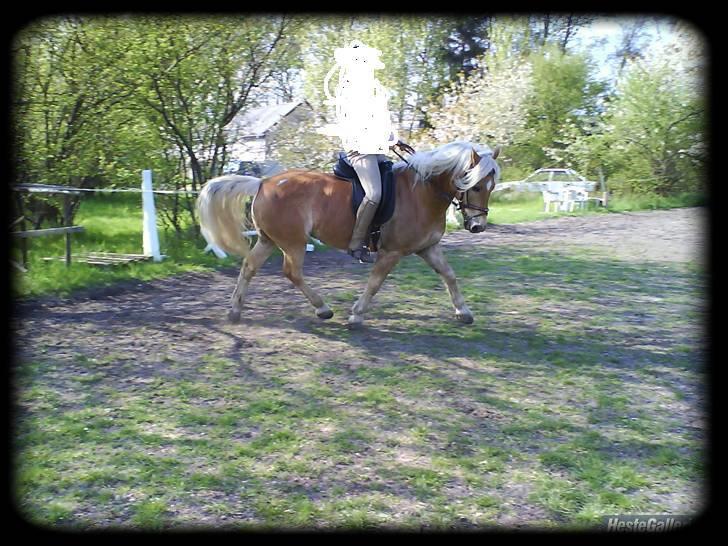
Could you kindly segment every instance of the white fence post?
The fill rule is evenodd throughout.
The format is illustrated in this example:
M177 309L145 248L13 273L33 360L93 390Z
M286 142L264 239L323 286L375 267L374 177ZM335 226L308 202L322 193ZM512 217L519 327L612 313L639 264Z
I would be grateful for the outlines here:
M162 260L159 246L159 242L156 221L156 213L154 201L154 195L152 191L152 170L142 170L142 189L143 223L143 249L144 255L153 257L153 261L158 262Z

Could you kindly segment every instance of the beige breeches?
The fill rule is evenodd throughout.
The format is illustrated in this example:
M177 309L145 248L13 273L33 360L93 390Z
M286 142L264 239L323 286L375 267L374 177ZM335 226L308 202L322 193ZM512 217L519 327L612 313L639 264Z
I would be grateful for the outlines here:
M350 159L351 164L358 176L364 189L367 198L372 202L379 203L381 199L382 191L382 185L380 173L378 165L378 159L382 156L375 154L355 154Z

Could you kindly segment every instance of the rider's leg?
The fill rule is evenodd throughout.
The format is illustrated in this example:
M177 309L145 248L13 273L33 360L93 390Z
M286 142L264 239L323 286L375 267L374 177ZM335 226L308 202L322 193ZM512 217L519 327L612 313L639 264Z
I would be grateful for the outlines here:
M365 196L357 211L356 219L348 252L362 261L372 263L373 261L364 243L367 237L369 228L381 199L381 178L378 165L378 156L374 154L358 154L352 157L350 161L360 180L365 192Z

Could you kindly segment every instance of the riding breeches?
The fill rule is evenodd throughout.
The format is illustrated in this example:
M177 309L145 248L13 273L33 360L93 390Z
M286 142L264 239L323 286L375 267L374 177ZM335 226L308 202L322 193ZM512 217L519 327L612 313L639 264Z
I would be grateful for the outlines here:
M378 160L381 156L377 154L354 154L350 159L351 164L358 176L366 195L369 200L377 204L381 201L382 191L382 183L378 164Z

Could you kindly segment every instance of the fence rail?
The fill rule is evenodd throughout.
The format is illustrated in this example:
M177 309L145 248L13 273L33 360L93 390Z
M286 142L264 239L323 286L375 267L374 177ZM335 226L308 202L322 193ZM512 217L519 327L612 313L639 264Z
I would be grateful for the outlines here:
M42 229L11 232L13 236L21 238L28 238L52 235L59 235L85 231L83 226L67 226L65 227L50 228Z

